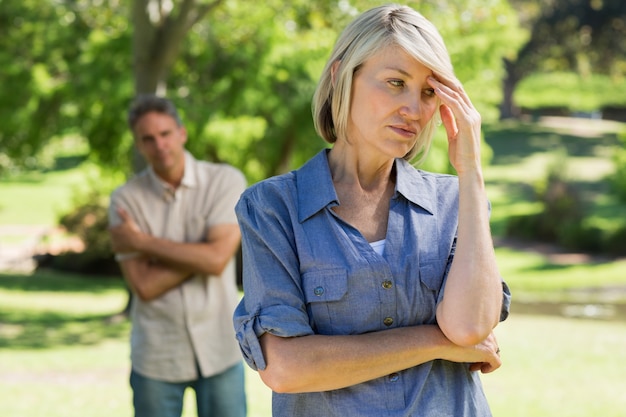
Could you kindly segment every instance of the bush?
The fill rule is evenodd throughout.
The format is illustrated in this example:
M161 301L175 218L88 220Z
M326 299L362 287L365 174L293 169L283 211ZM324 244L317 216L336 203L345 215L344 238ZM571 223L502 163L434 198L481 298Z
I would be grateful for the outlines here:
M607 254L615 256L626 256L626 225L623 225L609 236L605 243L605 250Z
M601 249L602 233L593 228L588 228L583 226L584 215L582 207L582 200L577 190L563 176L566 154L562 154L549 170L546 180L535 185L534 189L536 199L542 203L542 208L540 212L528 215L516 216L509 219L506 230L506 235L555 243L572 250L583 250L595 251Z
M65 252L58 255L45 254L37 259L38 267L49 267L55 269L94 275L120 275L120 271L111 248L108 232L108 199L96 190L92 190L80 200L76 202L76 206L68 213L61 217L60 223L69 233L78 237L84 244L85 250L79 253L75 252Z
M614 230L605 230L590 223L583 209L583 202L576 188L562 177L564 164L555 164L544 181L535 185L535 197L542 205L542 210L536 213L509 217L506 227L506 235L522 238L528 240L537 240L557 244L568 250L581 251L592 253L601 253L613 256L626 256L626 224ZM624 184L626 192L626 179Z

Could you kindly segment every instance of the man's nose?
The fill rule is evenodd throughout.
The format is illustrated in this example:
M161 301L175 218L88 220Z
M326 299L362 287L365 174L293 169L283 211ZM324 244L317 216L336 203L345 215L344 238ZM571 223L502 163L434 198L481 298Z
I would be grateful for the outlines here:
M167 145L167 141L165 137L163 136L157 136L155 142L155 144L156 148L160 150L165 148Z

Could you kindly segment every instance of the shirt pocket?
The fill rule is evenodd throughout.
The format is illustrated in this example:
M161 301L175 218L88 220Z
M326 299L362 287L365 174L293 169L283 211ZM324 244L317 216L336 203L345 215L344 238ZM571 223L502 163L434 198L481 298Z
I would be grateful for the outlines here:
M190 242L199 242L206 241L207 231L207 221L203 216L195 214L196 215L189 215L185 221L185 241Z
M442 286L443 282L443 269L439 261L426 261L421 263L420 262L419 270L420 280L425 287L434 292L438 293Z
M342 302L346 296L348 284L347 270L340 268L312 271L304 273L302 277L304 296L310 323L315 332L319 334L336 334L340 325L343 316L347 314L346 307L346 303Z
M435 320L436 307L440 299L444 283L445 267L445 263L434 260L420 263L419 270L420 281L423 289L420 304L420 314L426 324Z

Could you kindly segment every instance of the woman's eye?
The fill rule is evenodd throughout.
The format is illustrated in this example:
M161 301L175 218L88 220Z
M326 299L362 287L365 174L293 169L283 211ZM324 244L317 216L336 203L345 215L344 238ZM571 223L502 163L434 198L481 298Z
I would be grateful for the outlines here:
M424 95L430 98L430 97L434 97L436 94L435 95L435 90L431 88L427 88L429 89L424 89L423 92Z
M388 81L391 86L396 87L403 87L404 85L404 81L396 79L393 79Z

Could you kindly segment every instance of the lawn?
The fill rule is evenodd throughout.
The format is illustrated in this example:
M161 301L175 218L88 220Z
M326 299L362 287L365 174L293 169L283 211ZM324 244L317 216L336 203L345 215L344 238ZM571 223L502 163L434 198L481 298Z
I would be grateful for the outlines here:
M120 278L92 278L45 272L32 275L0 274L0 393L0 408L2 417L92 417L131 416L130 389L127 382L129 369L129 346L128 339L130 322L113 318L124 306L127 296ZM247 389L249 399L250 417L270 416L269 390L259 382L258 375L249 370ZM189 391L185 416L193 416L193 393Z
M132 412L128 382L128 321L108 321L111 316L122 308L126 294L119 279L98 279L51 274L28 276L2 274L0 278L0 389L0 407L3 417L85 417L131 416ZM626 407L626 384L620 364L626 363L626 322L593 321L538 315L514 315L496 329L504 363L502 369L482 377L495 417L586 417L590 416L621 417ZM257 374L248 369L247 388L250 417L270 417L270 392L261 382ZM190 391L186 398L185 417L193 416L193 395Z

